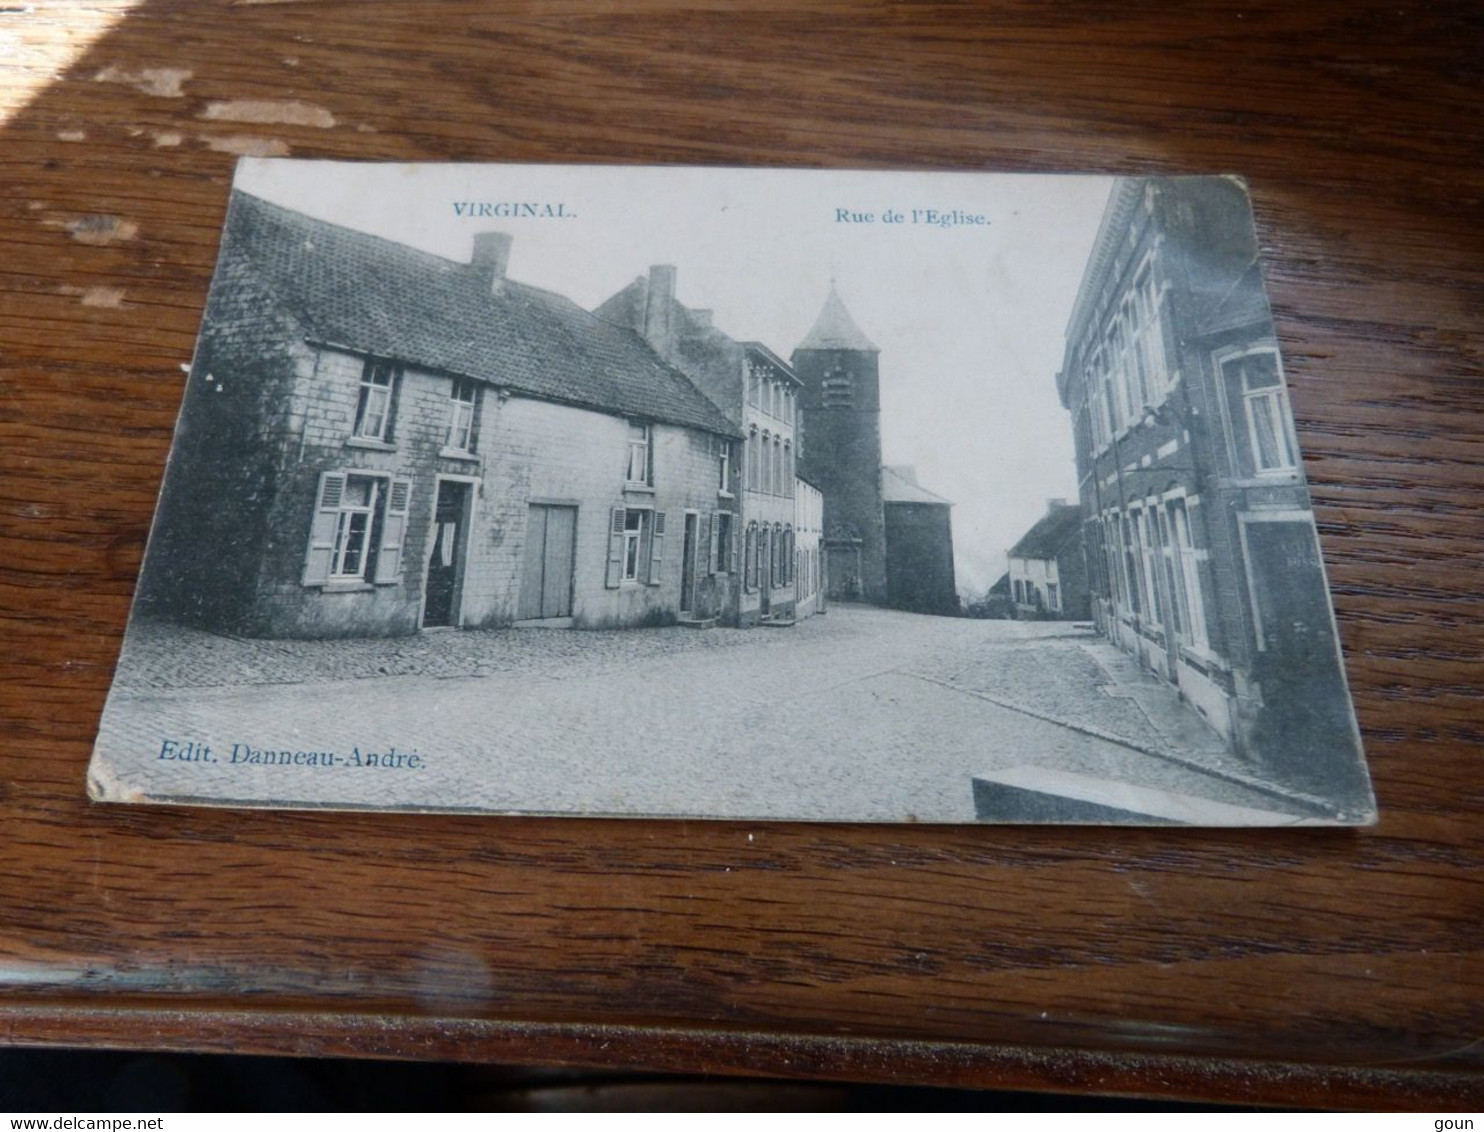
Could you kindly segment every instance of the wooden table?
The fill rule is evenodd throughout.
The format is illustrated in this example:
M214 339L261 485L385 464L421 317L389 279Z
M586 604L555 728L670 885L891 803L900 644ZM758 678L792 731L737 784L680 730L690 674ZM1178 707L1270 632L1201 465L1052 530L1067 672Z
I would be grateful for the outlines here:
M1123 2L927 4L223 3L43 1L0 8L0 625L0 831L0 1041L633 1066L1328 1105L1466 1107L1484 1098L1481 700L1484 419L1480 23L1477 5L1274 1L1145 13ZM378 159L645 162L1170 173L1238 171L1250 178L1352 682L1384 816L1374 830L1243 832L527 820L102 807L83 800L84 770L121 636L208 282L235 153Z

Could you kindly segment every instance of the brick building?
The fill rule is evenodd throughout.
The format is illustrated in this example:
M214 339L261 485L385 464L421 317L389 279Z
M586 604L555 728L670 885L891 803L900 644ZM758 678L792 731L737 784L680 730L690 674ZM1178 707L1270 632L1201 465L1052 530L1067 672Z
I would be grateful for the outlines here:
M1023 619L1084 620L1090 616L1090 598L1083 541L1082 511L1080 506L1056 499L1048 501L1047 511L1008 552L1009 569L1006 578L1016 615Z
M718 408L731 426L745 439L734 462L740 490L730 498L719 538L726 548L720 558L735 557L739 576L722 619L725 624L746 627L762 622L789 623L795 618L797 564L795 522L798 398L800 383L791 366L760 342L735 340L714 325L712 311L687 308L676 299L676 268L660 264L597 307L597 316L642 335L657 355L684 373Z
M1299 462L1274 326L1262 286L1250 206L1242 185L1228 178L1119 178L1112 191L1068 325L1058 393L1072 416L1093 615L1102 632L1178 691L1244 757L1273 776L1335 796L1365 792L1358 737L1347 695L1311 506Z
M888 472L882 464L879 350L858 327L833 285L819 316L792 356L793 367L801 381L801 436L806 474L819 486L824 502L822 545L829 599L856 600L926 612L958 612L954 578L950 503L917 485L915 473Z
M717 616L734 602L731 554L713 539L740 489L734 453L740 430L640 337L587 313L565 298L506 278L512 240L496 232L476 236L471 263L458 263L308 217L235 192L140 591L141 609L204 627L252 635L304 637L409 633L421 628L499 626L525 621L598 627L666 623L679 618Z

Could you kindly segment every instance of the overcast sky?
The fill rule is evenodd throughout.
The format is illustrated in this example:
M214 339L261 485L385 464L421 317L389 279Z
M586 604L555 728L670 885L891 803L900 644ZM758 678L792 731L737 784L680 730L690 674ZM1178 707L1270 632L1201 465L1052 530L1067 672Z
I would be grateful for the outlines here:
M656 262L678 267L677 298L688 307L714 309L716 325L737 339L759 339L786 359L807 333L825 301L832 279L861 330L880 348L884 461L916 466L921 484L953 501L957 578L961 593L982 594L1005 568L1005 552L1041 514L1049 497L1076 498L1070 419L1054 389L1070 310L1113 179L1101 177L620 167L366 164L244 158L237 175L238 187L314 216L466 262L475 232L497 230L514 234L510 277L558 292L591 310ZM561 204L564 217L460 215L457 202ZM989 223L937 226L926 222L925 210L984 217ZM840 222L838 209L873 216L872 222ZM889 209L903 217L900 223L884 222Z

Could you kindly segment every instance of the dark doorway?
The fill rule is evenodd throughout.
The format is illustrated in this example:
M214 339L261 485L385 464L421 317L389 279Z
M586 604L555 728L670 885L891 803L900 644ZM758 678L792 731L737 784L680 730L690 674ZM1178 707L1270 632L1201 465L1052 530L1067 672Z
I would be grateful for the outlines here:
M683 568L680 602L680 614L691 615L695 612L696 561L699 517L693 513L686 513L684 524Z
M847 543L831 543L824 548L824 555L827 594L831 600L848 601L859 601L862 595L861 568L861 557L858 539Z
M572 613L572 596L577 508L570 506L530 505L519 613L520 621L570 617Z
M760 602L760 617L770 616L772 579L771 561L772 557L771 528L764 524L760 529L758 548L758 567Z
M457 600L467 539L469 484L445 480L439 481L435 507L433 535L427 568L423 627L451 627L459 625Z

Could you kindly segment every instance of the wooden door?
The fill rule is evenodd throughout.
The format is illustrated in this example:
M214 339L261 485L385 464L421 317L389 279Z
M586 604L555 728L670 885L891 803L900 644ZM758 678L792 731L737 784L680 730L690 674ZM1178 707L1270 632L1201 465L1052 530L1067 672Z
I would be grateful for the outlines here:
M524 566L518 615L521 621L571 616L572 611L572 590L575 544L576 508L564 506L531 505L529 514L524 556Z

